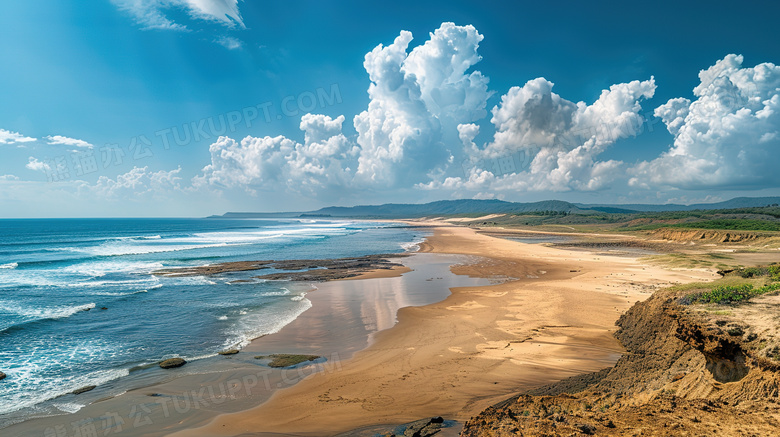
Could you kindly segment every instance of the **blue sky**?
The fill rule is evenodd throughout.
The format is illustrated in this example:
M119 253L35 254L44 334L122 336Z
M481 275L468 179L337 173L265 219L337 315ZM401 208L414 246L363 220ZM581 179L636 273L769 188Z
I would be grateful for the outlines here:
M609 2L395 2L388 6L365 2L193 0L141 0L37 1L0 3L0 155L0 217L112 216L197 216L232 211L310 210L324 205L424 201L457 198L498 198L517 201L556 199L594 203L691 203L739 196L780 195L780 177L776 171L780 134L780 54L776 24L780 7L764 2L666 2L628 5Z

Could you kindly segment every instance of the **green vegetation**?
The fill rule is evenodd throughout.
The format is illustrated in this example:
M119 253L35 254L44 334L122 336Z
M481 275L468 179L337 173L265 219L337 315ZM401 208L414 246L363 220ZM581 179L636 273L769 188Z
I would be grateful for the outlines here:
M667 227L724 230L764 231L780 231L780 222L776 221L741 219L714 219L706 221L674 224Z
M703 284L688 284L686 288L679 287L680 291L692 289L697 291L687 295L681 301L685 304L727 304L743 302L755 297L780 291L780 264L743 268L728 272L726 277L719 282L720 286L710 289L706 289Z
M273 355L261 356L256 356L255 359L268 359L272 360L268 364L269 367L280 368L293 366L304 362L318 360L321 356L311 355L285 354L271 354Z
M594 231L606 228L626 232L655 230L661 228L702 229L715 230L754 231L780 232L780 207L769 206L765 207L713 210L676 211L666 212L635 212L571 211L551 210L503 212L504 216L491 218L488 224L498 226L537 226L564 225L577 226L577 231ZM473 223L478 226L483 223Z
M770 277L772 281L780 281L780 265L770 265L768 266L764 266L744 268L739 269L734 272L737 275L743 278Z
M735 303L745 301L751 298L780 290L780 283L772 283L756 289L752 284L745 284L738 286L725 286L717 287L710 291L687 296L691 303L697 304L702 303L709 303L724 304Z

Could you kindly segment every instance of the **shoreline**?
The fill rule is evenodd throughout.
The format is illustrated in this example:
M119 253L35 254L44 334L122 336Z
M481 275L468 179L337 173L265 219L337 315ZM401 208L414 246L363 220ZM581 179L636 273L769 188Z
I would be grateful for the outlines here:
M65 428L72 433L77 423L95 423L99 433L115 431L109 428L102 429L101 424L109 418L107 411L123 419L120 436L162 436L174 431L201 425L221 413L245 410L266 401L278 390L292 386L307 377L339 368L340 363L368 345L376 331L389 328L394 324L397 309L403 306L424 304L443 299L449 292L448 284L474 284L480 281L457 276L449 272L449 265L458 261L449 256L413 253L402 261L407 265L389 269L383 268L356 276L314 284L306 298L313 302L311 308L276 333L254 339L236 355L210 357L190 362L182 368L162 371L154 366L147 370L164 376L169 380L138 384L125 377L96 388L91 398L116 385L131 386L123 393L94 400L75 413L34 418L3 428L3 436L45 435L47 429ZM263 366L252 357L276 353L319 354L326 359L289 368L276 369ZM417 275L446 276L435 294L430 295L430 285L420 294L413 284L426 283L424 278L409 278L407 274ZM356 305L361 302L372 304L368 307Z
M676 282L714 279L712 272L692 270L672 271L639 263L636 258L526 244L479 234L475 230L440 222L404 222L414 226L430 226L435 233L420 245L420 251L481 257L475 263L453 266L452 273L483 278L507 277L515 279L494 285L455 288L443 301L420 307L406 307L398 311L398 324L377 334L372 345L356 353L353 358L343 361L339 371L309 378L292 387L275 393L271 400L243 412L219 415L206 426L171 434L176 436L237 435L333 435L372 426L398 424L433 416L465 421L488 406L518 392L612 365L624 351L612 336L618 316L635 303L648 297L653 289Z

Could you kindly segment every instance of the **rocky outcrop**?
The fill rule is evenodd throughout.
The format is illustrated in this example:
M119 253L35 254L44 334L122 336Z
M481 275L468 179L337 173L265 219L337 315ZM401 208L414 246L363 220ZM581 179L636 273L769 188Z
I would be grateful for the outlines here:
M314 281L326 281L354 277L373 270L390 269L403 266L400 264L389 260L409 256L405 254L384 254L382 255L370 255L359 257L313 260L248 261L224 263L207 266L168 269L155 271L155 275L176 277L210 275L226 273L273 269L281 271L254 277L258 279L271 280ZM238 282L246 282L246 280L239 280Z
M164 369L168 369L181 367L187 363L187 361L181 358L172 358L159 362L159 366Z
M6 379L7 375L1 371L0 372L0 380Z
M579 376L514 397L489 408L467 422L461 436L474 437L589 435L617 436L630 435L774 435L780 426L779 372L776 364L746 345L740 335L731 335L727 326L719 326L710 314L679 303L683 293L664 290L635 305L619 319L616 336L627 350L614 366L593 374ZM760 343L761 338L750 341Z

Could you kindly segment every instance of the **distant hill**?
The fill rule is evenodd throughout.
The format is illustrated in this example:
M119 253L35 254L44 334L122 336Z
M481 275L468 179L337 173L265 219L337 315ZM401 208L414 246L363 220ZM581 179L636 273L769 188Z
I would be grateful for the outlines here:
M741 208L762 207L780 204L780 197L739 197L726 201L714 203L704 203L688 205L674 204L655 205L651 204L583 204L575 203L574 205L580 208L608 212L617 209L627 212L650 212L673 211L709 210L722 209L734 209Z
M584 214L604 213L625 214L640 212L682 211L726 209L757 207L780 204L780 197L761 197L757 198L739 197L727 201L715 203L686 205L672 204L659 205L647 204L578 204L555 200L550 200L530 203L510 202L498 200L481 200L469 199L437 201L423 204L399 204L365 205L349 207L327 207L314 211L265 213L231 212L210 218L228 218L232 219L298 217L319 218L402 218L484 214L517 214L537 212L550 212Z
M211 218L263 218L286 217L335 217L396 218L478 214L507 213L517 213L547 211L588 214L594 212L579 208L568 202L553 200L528 203L509 202L498 200L485 200L464 199L437 201L424 204L399 204L365 205L349 207L326 207L315 211L279 213L241 213L231 212Z

